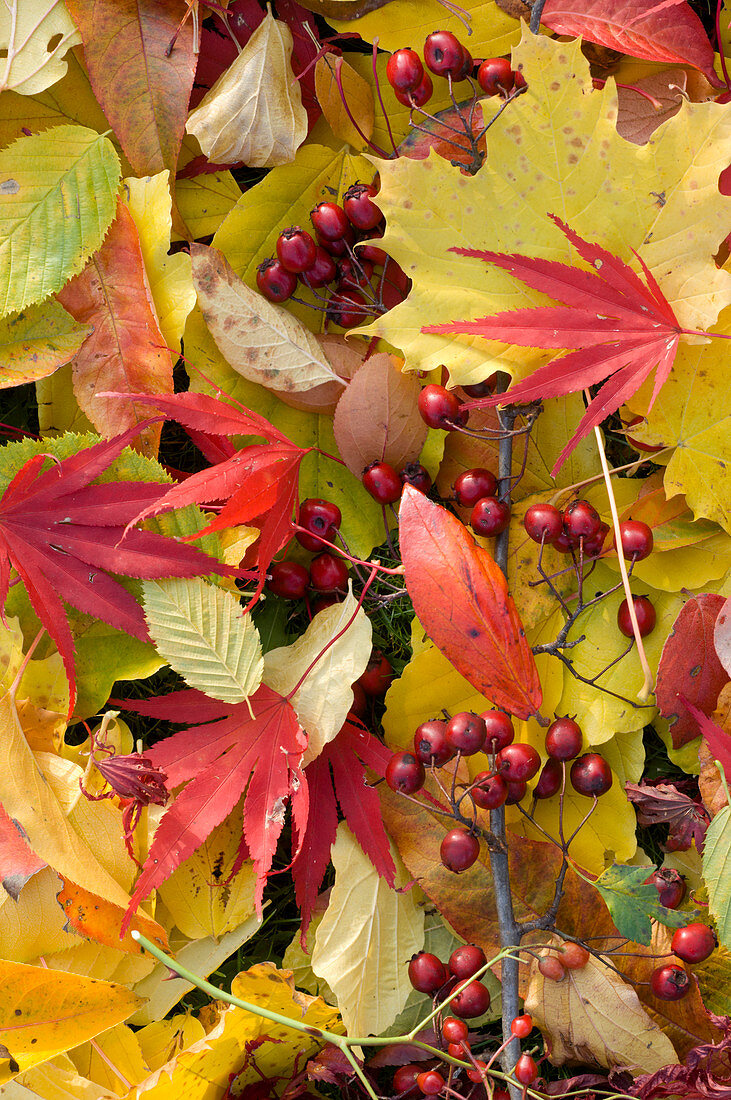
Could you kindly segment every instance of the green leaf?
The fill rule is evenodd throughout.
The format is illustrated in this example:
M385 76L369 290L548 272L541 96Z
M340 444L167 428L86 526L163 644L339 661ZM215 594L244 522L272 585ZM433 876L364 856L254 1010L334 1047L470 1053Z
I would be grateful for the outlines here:
M260 684L263 668L261 645L257 630L249 616L244 615L238 600L234 595L199 578L173 578L160 581L147 581L142 584L145 613L152 637L159 651L188 684L211 697L231 704L241 702L253 693Z
M109 139L87 128L69 125L56 127L39 135L18 138L0 154L0 316L16 311L41 300L62 287L69 278L80 271L94 250L98 248L114 216L121 171L118 157Z
M608 868L593 884L602 896L609 910L616 928L620 934L637 943L649 945L652 937L651 918L669 927L682 927L688 923L692 915L688 913L681 913L664 907L660 902L656 886L644 881L651 872L648 867L642 866L615 865Z
M33 306L11 317L0 320L0 389L36 381L50 375L74 357L87 337L93 330L93 326L76 322L57 301L50 299L39 306Z
M731 947L731 809L726 805L713 819L706 834L704 845L702 869L703 876L708 892L710 913L716 921L716 929L719 942L726 947Z

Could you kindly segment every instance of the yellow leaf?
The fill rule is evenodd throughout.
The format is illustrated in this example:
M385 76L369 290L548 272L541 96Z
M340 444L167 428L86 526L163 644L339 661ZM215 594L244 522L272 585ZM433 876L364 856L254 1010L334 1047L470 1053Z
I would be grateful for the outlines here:
M57 874L51 867L46 867L33 876L24 886L16 903L4 890L0 895L0 939L3 955L19 962L30 963L42 956L46 958L56 951L67 952L80 942L78 936L64 929L65 920L63 912L58 904L57 897L61 884Z
M54 1058L19 1075L3 1089L3 1096L8 1100L36 1100L41 1097L45 1100L109 1100L109 1091L79 1075L70 1058L63 1053Z
M135 1033L127 1025L119 1024L96 1037L93 1044L88 1042L75 1047L68 1055L82 1077L104 1087L112 1094L127 1096L130 1087L139 1084L149 1075L150 1069L145 1060Z
M338 637L313 667L291 700L301 724L309 737L309 744L303 760L303 765L313 760L341 729L353 701L352 685L365 670L372 648L372 624L361 606L356 613L357 602L350 590L344 601L323 610L315 616L305 632L291 645L268 651L264 659L264 682L284 696L289 694L318 655L330 641ZM354 614L353 622L337 637Z
M325 979L335 995L348 1035L380 1034L391 1025L404 1006L411 990L408 974L408 959L423 946L424 938L424 911L417 906L412 890L391 889L362 851L343 821L339 826L332 854L335 876L327 910L317 929L312 957L312 967L315 974ZM396 888L404 887L409 880L408 874L398 858Z
M59 751L67 725L66 716L68 712L69 686L61 658L57 652L45 659L30 661L21 679L17 693L17 707L21 725L29 745L33 751Z
M345 108L338 85L339 79L348 108L366 138L370 138L373 131L375 112L373 93L370 86L347 61L330 54L325 54L317 61L315 69L315 87L317 98L324 115L335 137L347 142L356 149L368 151L367 141L358 133Z
M63 57L70 48L81 43L81 38L64 4L54 0L11 0L0 5L0 54L3 72L0 81L0 92L13 90L26 96L40 92L61 80L68 69Z
M525 1009L546 1037L552 1063L557 1066L579 1061L593 1063L606 1068L624 1068L635 1074L652 1073L678 1061L673 1045L645 1011L631 985L591 955L584 968L567 971L561 983L546 979L538 971L537 960L531 960L531 981L525 1000Z
M194 239L199 239L216 233L225 218L236 204L241 195L241 190L230 172L223 171L215 173L207 173L190 178L177 179L176 184L176 201L180 212ZM174 239L180 239L176 234Z
M685 328L701 329L713 323L729 298L728 275L717 268L712 258L727 229L727 201L717 189L718 173L727 166L731 118L717 103L683 104L679 113L652 136L652 146L635 146L616 134L616 93L610 80L601 93L593 90L589 66L580 53L580 41L568 43L526 33L513 55L513 65L521 65L529 85L527 93L511 103L490 129L490 156L476 175L469 178L434 153L424 162L405 158L377 162L382 181L378 200L388 223L383 244L415 282L407 299L368 328L403 350L410 369L427 370L445 362L453 381L470 384L501 368L522 378L547 358L544 352L489 343L478 337L451 338L420 333L422 324L486 316L504 310L548 302L496 267L448 252L453 247L524 253L553 260L571 261L571 248L546 213L557 212L574 230L630 262L633 246L648 265ZM642 202L627 202L627 179Z
M197 1018L187 1013L182 1013L167 1019L160 1020L147 1025L135 1034L146 1062L153 1071L175 1058L182 1050L205 1037L205 1030Z
M56 300L49 300L41 305L31 306L21 313L0 320L0 389L35 381L50 375L60 367L72 360L91 331L93 326L77 323Z
M192 284L190 256L185 251L169 256L172 225L171 201L169 186L169 171L165 170L154 176L141 179L129 177L123 181L123 195L137 228L146 273L153 299L159 325L167 346L175 352L179 349L186 319L195 304L195 291Z
M128 990L118 985L73 975L43 967L35 967L0 959L0 1040L23 1071L46 1060L88 1038L95 1036L127 1018L140 1003L140 999ZM7 1081L18 1071L11 1072L7 1060L0 1061L0 1083Z
M293 46L292 34L287 24L274 19L269 11L240 54L216 82L187 120L186 130L197 138L202 150L212 162L229 164L241 161L252 167L270 167L290 163L307 134L307 115L302 103L300 86L294 77L290 63Z

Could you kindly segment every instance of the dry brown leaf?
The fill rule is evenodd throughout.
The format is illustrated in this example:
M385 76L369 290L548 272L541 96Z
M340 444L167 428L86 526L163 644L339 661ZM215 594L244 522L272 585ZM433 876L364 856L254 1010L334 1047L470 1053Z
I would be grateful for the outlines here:
M194 244L191 249L193 279L203 316L222 354L232 368L244 377L275 391L306 391L325 382L338 381L338 377L313 334L284 308L273 304L242 282L219 251L204 245Z
M365 467L374 461L385 461L399 470L408 462L417 460L427 435L427 427L418 412L417 401L421 387L415 374L403 374L397 368L393 357L386 354L376 354L361 367L338 404L334 420L334 432L341 457L354 476L360 478Z
M645 144L657 127L677 113L685 97L687 78L684 68L677 66L635 81L632 85L617 86L618 106L617 131L623 138L636 144Z
M216 82L187 120L186 131L196 137L204 153L213 163L230 164L242 161L249 166L270 167L290 163L307 135L307 114L302 104L300 85L294 77L290 64L293 47L292 33L286 23L274 19L270 11L230 67Z
M700 771L698 782L700 794L709 815L713 818L728 802L724 788L721 782L719 771L714 762L714 755L704 738L700 740L698 752ZM712 720L725 732L731 734L731 682L725 685L720 692Z
M673 1045L645 1011L632 987L596 958L592 957L582 969L568 970L561 982L544 979L538 969L537 959L531 961L531 978L525 1001L525 1009L543 1033L551 1052L550 1059L553 1064L594 1063L606 1068L621 1067L635 1073L651 1073L678 1061Z
M318 101L325 117L334 135L357 149L369 150L367 142L357 130L345 108L338 84L338 75L349 110L366 138L370 138L373 132L375 113L373 93L371 87L355 69L341 58L326 54L318 60L315 70L315 88Z

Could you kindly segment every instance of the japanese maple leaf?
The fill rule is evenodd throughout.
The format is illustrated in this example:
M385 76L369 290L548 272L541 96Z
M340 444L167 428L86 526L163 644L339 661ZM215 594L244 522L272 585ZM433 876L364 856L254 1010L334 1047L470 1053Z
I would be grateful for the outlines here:
M561 452L552 471L554 475L580 440L632 396L656 367L656 374L650 409L671 370L681 334L708 335L682 329L672 309L642 258L634 252L645 276L645 282L623 261L598 245L587 242L554 215L549 215L593 270L586 271L568 264L521 255L457 248L450 250L497 265L532 287L565 304L565 308L554 306L506 311L472 321L458 321L422 327L424 332L471 334L528 348L577 348L538 368L531 376L503 393L471 403L472 408L529 402L581 390L605 382L591 402L574 435Z
M681 1064L673 1064L665 1066L653 1073L636 1076L628 1085L630 1095L646 1100L659 1100L664 1097L676 1097L685 1100L731 1100L731 1018L708 1012L709 1022L721 1031L718 1042L700 1044L687 1052ZM621 1087L628 1075L624 1073L612 1077L612 1085Z
M694 840L698 851L702 853L705 836L710 819L704 807L672 784L660 784L654 785L626 783L625 788L628 799L637 807L638 825L667 824L669 828L667 846L670 851L688 850Z
M4 606L8 594L11 568L15 568L26 588L30 602L60 652L70 685L69 717L76 699L74 645L63 601L145 642L150 639L141 606L110 573L145 579L229 573L230 569L201 551L155 533L130 528L120 546L120 541L134 516L165 493L164 484L127 481L91 485L141 430L138 424L123 434L85 449L43 470L48 455L38 454L27 461L12 480L0 499L0 609Z
M351 721L346 721L338 734L305 769L310 801L317 810L308 816L306 829L298 835L298 847L292 866L296 896L301 912L301 939L303 946L316 898L328 865L338 823L338 804L354 836L375 867L390 885L394 885L395 868L381 814L378 793L368 783L365 770L366 766L382 777L392 753L365 729Z
M308 742L290 702L264 684L247 700L232 706L213 699L192 688L141 703L123 703L130 711L174 722L189 722L192 714L200 722L176 733L145 750L145 755L165 776L169 791L186 784L163 815L127 911L123 932L139 902L157 887L204 842L208 835L231 812L244 792L243 839L252 857L257 877L255 900L257 912L261 913L263 890L284 821L287 801L291 800L295 827L302 836L307 831L307 782L299 764Z
M133 522L138 522L151 515L192 503L209 505L225 502L216 518L189 539L197 539L210 532L239 524L253 524L261 530L256 550L256 563L259 576L258 585L251 602L255 601L263 586L267 567L276 553L292 536L292 518L298 499L298 480L300 463L310 449L299 448L264 418L242 406L234 407L220 400L202 394L184 393L169 397L135 394L134 399L153 406L194 432L202 433L212 442L215 438L230 435L264 436L269 444L247 446L175 486L136 516Z

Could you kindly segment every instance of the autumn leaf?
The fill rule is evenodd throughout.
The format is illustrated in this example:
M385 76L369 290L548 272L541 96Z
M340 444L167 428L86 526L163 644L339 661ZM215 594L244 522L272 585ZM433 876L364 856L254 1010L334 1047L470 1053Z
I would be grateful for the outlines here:
M332 54L326 54L319 58L315 66L315 90L324 115L334 135L359 150L368 151L367 139L372 136L375 116L374 96L370 84L345 60ZM360 129L360 134L349 116L353 116ZM344 103L348 106L347 112Z
M700 733L714 757L722 766L727 783L731 780L731 738L726 730L721 728L680 692L678 696L679 701L691 717L697 727L696 734Z
M16 902L23 887L30 878L47 865L45 861L36 855L29 846L25 833L21 826L10 817L0 803L0 881L7 892Z
M726 671L731 678L731 597L724 602L718 613L714 628L714 644L718 658Z
M50 299L41 305L31 306L16 315L0 320L0 389L42 379L73 359L92 330L91 326L79 323L54 300Z
M403 492L399 514L400 545L407 587L417 617L435 644L466 679L479 691L508 712L523 718L536 713L541 704L542 695L535 664L504 576L488 552L477 545L458 519L426 498L423 494L407 485Z
M652 937L651 918L669 927L675 928L682 927L691 920L691 914L678 912L667 908L660 903L657 889L653 883L644 881L648 878L648 868L615 864L604 871L593 883L605 902L619 934L634 942L649 945Z
M628 798L636 806L638 817L638 824L644 827L655 824L667 824L669 828L667 845L669 850L688 850L694 843L698 852L702 853L704 839L709 817L703 806L671 784L659 783L655 785L626 783L625 788Z
M32 6L20 0L9 0L0 10L0 42L3 46L4 75L0 83L0 92L11 90L26 96L41 92L63 78L68 68L63 56L81 40L65 6L53 0L44 0Z

